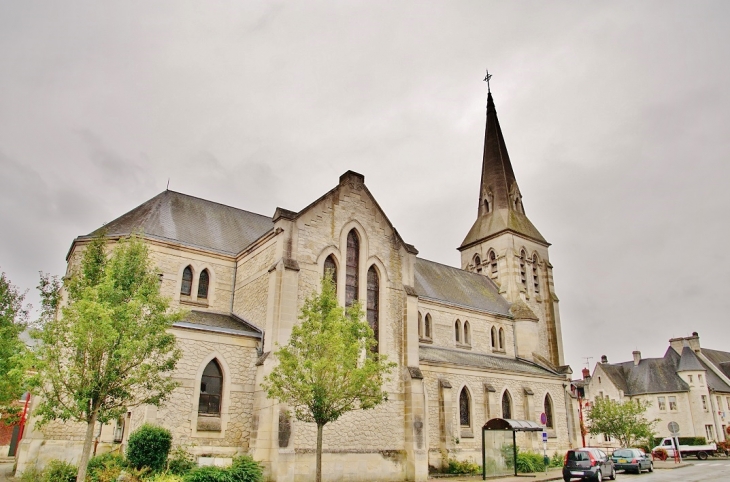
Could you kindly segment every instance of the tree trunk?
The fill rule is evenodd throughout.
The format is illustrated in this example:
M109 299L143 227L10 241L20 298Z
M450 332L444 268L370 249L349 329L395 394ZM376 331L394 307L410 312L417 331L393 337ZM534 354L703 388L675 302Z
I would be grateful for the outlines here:
M82 451L77 474L77 482L84 482L85 478L86 478L87 466L90 456L95 426L97 420L98 412L94 410L91 415L91 418L88 422Z
M317 437L316 460L316 482L321 482L321 470L322 448L323 428L324 424L317 424Z

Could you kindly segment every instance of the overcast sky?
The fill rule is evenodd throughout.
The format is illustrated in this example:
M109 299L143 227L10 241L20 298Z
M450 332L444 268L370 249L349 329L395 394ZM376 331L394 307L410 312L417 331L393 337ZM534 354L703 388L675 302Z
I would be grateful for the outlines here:
M528 216L550 243L567 360L578 373L586 356L626 362L636 348L646 357L662 356L669 338L699 332L703 346L730 351L730 261L727 244L730 233L730 3L726 1L528 2L361 1L41 2L0 1L0 268L36 302L37 271L63 274L66 254L74 237L91 231L164 190L169 177L171 189L271 216L277 206L297 211L333 187L344 170L357 170L405 240L419 248L422 257L459 266L458 247L476 218L486 98L485 66L493 73L492 92Z

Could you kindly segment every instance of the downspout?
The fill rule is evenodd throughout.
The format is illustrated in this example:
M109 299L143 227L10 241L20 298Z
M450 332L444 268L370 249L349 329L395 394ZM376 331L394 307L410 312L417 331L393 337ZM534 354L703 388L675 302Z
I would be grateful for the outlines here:
M711 406L713 414L713 419L715 426L715 435L716 441L721 441L720 435L722 432L722 428L718 416L719 407L716 406L715 393L716 393L714 389L709 389L710 398Z
M235 260L234 263L234 270L232 282L232 293L230 307L230 312L233 313L235 294L236 283L237 275L237 260Z

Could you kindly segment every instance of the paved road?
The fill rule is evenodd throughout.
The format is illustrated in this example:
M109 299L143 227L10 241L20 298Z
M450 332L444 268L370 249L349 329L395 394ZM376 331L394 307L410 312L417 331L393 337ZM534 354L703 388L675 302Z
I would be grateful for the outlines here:
M625 474L620 471L616 479L625 482L726 482L730 481L730 459L723 459L700 461L690 459L692 466L673 469L656 470L650 474L645 472L640 475L629 473Z

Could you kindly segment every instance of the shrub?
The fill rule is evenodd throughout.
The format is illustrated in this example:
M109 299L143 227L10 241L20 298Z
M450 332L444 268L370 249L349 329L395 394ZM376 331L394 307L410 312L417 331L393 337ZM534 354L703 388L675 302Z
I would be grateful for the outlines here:
M42 471L35 467L29 467L24 471L20 477L20 482L34 482L43 481L43 475Z
M235 482L260 482L263 478L263 467L251 457L247 455L234 458L234 459L229 471L231 475L231 480Z
M549 467L562 467L564 464L565 453L555 452L551 458L550 457Z
M656 449L652 452L652 457L662 461L667 460L668 456L668 455L667 451L663 448L660 447Z
M145 482L183 482L184 478L180 475L178 475L167 473L158 473L147 479Z
M169 473L176 475L184 475L194 468L196 464L193 455L186 451L182 446L177 446L170 454L167 464L167 469Z
M44 470L42 481L45 482L76 482L78 468L74 465L64 461L58 460L51 460Z
M106 453L91 458L88 463L87 468L87 478L93 482L114 482L126 465L126 461L122 455L118 453Z
M168 456L171 446L172 439L170 431L161 427L148 424L144 424L130 435L128 442L127 453L127 458L132 467L139 469L143 467L148 467L155 471L160 471L165 468Z
M205 466L203 467L196 467L183 477L183 482L235 482L228 469L212 466Z
M448 465L446 469L446 473L451 474L468 474L468 475L481 473L481 467L475 463L471 460L467 461L461 461L454 459L448 459Z
M545 467L543 455L533 452L519 452L517 456L517 471L521 473L528 473L541 472L545 470Z

